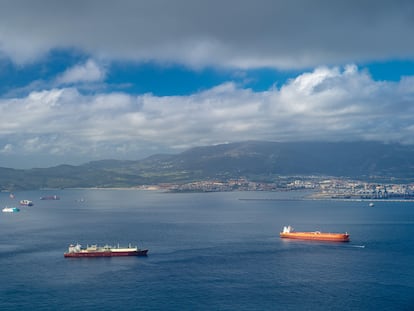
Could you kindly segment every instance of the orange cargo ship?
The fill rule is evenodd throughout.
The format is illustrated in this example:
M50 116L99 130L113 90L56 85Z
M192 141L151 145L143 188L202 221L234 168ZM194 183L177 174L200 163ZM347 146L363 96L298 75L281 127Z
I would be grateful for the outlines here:
M304 240L327 241L340 242L349 242L349 233L324 233L319 231L307 232L297 232L290 226L284 226L283 231L279 233L281 238L295 239Z

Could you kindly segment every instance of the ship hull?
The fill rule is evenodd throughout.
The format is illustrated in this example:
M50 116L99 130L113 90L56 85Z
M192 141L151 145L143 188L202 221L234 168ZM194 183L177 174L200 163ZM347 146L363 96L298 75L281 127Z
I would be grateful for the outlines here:
M64 257L67 258L84 258L103 257L113 257L134 256L147 256L147 254L148 250L138 250L136 251L84 251L78 252L64 253Z
M289 239L306 240L321 241L342 242L349 242L349 234L343 233L324 233L316 231L317 232L288 232L290 233L281 232L280 235L281 238Z

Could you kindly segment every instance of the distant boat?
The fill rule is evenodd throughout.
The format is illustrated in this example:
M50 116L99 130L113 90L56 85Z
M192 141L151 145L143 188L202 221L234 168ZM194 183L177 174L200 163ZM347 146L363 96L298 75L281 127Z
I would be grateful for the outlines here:
M10 199L14 199L15 197L16 196L12 193L10 193L9 197Z
M20 210L19 208L13 207L6 207L2 209L2 212L6 212L10 213L19 212Z
M94 245L88 246L84 248L79 244L71 244L68 249L68 252L64 252L64 257L72 257L76 258L83 257L103 257L126 256L146 256L148 251L147 249L143 250L136 247L131 247L131 244L127 247L118 247L120 246L115 247L107 245L101 247L101 246Z
M370 202L369 205L369 207L374 207L375 206L373 202Z
M40 200L60 200L60 197L56 195L52 195L54 196L44 196L40 197Z
M32 201L28 200L21 200L20 203L21 206L32 206L34 205Z
M283 231L279 233L281 238L293 239L306 240L325 241L340 242L349 242L349 233L326 233L318 231L308 232L297 232L290 226L284 226Z

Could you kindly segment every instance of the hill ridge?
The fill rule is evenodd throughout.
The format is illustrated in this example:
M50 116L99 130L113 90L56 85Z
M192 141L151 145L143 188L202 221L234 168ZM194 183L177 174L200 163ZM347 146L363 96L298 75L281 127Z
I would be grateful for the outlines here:
M374 176L378 178L410 181L414 176L414 145L389 144L373 142L290 142L246 141L219 145L195 147L178 154L158 154L139 160L102 160L89 162L78 166L64 164L47 168L20 169L0 168L0 189L29 189L52 188L97 187L127 187L163 183L181 183L199 180L214 179L222 180L242 177L257 181L269 182L282 175L321 175L363 179L370 179Z

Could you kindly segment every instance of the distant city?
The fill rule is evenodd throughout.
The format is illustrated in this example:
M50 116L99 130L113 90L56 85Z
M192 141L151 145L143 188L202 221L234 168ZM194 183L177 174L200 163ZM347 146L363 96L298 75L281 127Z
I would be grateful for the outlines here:
M312 190L311 198L318 199L355 199L378 200L414 200L414 183L410 184L394 184L390 183L384 184L374 183L336 178L332 177L321 177L307 176L305 177L281 177L279 182L275 183L270 183L250 181L244 178L228 180L228 181L211 180L192 182L181 184L167 183L163 184L138 187L142 189L155 190L165 190L173 192L215 192L238 191L285 191Z

